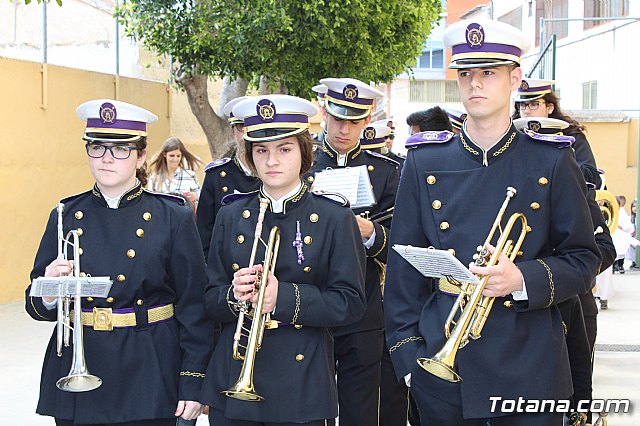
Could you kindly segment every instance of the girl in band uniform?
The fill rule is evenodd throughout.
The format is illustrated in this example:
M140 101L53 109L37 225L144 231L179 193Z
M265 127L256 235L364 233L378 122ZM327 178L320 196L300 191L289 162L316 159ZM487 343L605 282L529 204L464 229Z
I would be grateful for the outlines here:
M102 380L101 386L93 390L76 393L62 391L56 387L56 381L70 372L75 347L64 347L60 358L56 353L56 334L55 329L45 355L37 413L54 417L57 425L175 426L177 416L189 420L197 417L203 409L198 399L210 350L209 325L201 303L206 274L193 214L180 198L145 191L146 124L157 120L154 114L136 106L112 100L96 100L81 105L76 113L88 122L84 137L91 172L97 182L91 190L64 199L63 232L78 230L81 251L80 276L107 276L114 280L107 298L82 298L82 317L85 359L88 370ZM57 259L57 212L51 212L35 261L30 278L70 275L73 261ZM26 293L26 310L37 321L56 321L58 300L29 296L30 285Z
M222 332L208 367L200 401L210 406L209 423L217 425L331 425L337 415L337 395L333 354L333 338L328 328L356 322L366 310L363 284L364 252L356 220L342 198L311 193L300 176L309 169L312 159L312 142L308 130L308 118L318 112L309 101L285 95L247 98L233 107L234 116L243 118L248 161L262 181L260 189L252 193L227 195L216 219L211 245L207 264L209 283L205 291L205 308L214 321L222 324ZM239 378L242 361L233 359L232 348L240 304L257 302L256 271L263 271L260 263L265 256L263 245L259 243L254 267L248 267L261 201L266 204L262 237L265 241L272 226L279 227L281 239L274 275L269 273L262 312L271 314L271 324L266 330L253 367L254 391L264 399L260 401L245 401L223 395Z

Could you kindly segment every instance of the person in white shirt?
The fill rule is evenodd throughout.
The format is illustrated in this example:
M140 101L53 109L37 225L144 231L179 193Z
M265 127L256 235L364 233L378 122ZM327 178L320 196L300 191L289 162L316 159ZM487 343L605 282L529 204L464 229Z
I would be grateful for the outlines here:
M180 194L187 198L192 204L196 205L200 192L200 186L194 171L198 169L202 163L198 157L188 151L179 138L171 137L164 142L162 146L161 151L154 155L149 167L150 171L148 189L156 192Z

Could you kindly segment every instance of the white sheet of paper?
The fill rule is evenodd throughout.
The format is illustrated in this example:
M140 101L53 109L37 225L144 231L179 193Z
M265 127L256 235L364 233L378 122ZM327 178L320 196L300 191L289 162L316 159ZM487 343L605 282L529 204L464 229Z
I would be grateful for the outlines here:
M472 273L456 258L448 251L432 248L415 247L407 245L400 245L396 244L392 248L421 273L424 277L445 278L452 278L458 281L468 282L476 284L480 284L478 278Z
M33 280L30 292L30 297L55 297L74 296L76 293L76 286L80 284L80 297L99 297L103 298L107 297L113 282L109 277L84 277L62 276L60 277L40 277Z
M313 187L314 191L336 192L342 195L348 199L352 208L368 207L374 205L376 201L371 185L368 172L365 165L360 166L332 169L327 169L316 172Z

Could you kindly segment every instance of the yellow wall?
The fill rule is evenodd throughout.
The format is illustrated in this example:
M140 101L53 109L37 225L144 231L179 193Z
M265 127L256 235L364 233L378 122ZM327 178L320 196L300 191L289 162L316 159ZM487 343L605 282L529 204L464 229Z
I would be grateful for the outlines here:
M626 209L629 213L629 205L636 196L638 149L639 140L638 129L638 119L622 123L592 122L582 122L587 128L587 136L595 156L598 167L604 170L606 182L609 191L616 195L625 195L627 199Z
M75 114L76 107L88 99L113 98L119 92L118 100L134 103L152 111L159 117L159 121L149 127L149 140L157 147L170 134L169 99L165 84L119 77L117 86L115 76L53 66L46 67L46 76L43 81L40 64L0 58L0 126L2 137L2 154L0 158L0 198L2 202L0 221L2 228L0 235L0 304L22 299L34 258L49 212L62 197L89 189L93 184L81 138L85 125Z

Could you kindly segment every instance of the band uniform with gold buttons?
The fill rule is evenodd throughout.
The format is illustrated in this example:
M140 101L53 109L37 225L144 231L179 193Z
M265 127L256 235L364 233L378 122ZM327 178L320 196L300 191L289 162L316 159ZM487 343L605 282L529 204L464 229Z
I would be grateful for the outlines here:
M432 357L445 343L443 326L457 295L433 280L424 277L393 250L389 255L385 296L385 315L387 339L397 376L401 381L410 372L412 388L460 406L465 418L486 418L495 415L490 412L490 396L499 395L506 399L529 398L562 399L571 396L571 378L565 344L561 317L557 303L589 289L601 258L594 240L592 223L585 196L586 188L583 177L570 149L551 142L536 140L518 131L512 124L502 138L486 153L472 141L463 127L461 134L443 142L423 142L409 149L395 208L391 243L454 250L457 258L466 266L470 263L478 245L484 242L504 198L507 187L516 187L517 193L508 205L503 224L513 212L524 212L530 228L515 262L524 277L528 300L516 300L511 296L496 299L480 338L471 341L456 353L456 369L464 381L455 384L449 383L422 370L415 360L421 357ZM520 380L534 376L536 380Z
M232 387L238 379L242 362L232 358L232 347L238 312L232 305L235 301L231 287L234 269L248 267L259 209L259 198L267 198L259 191L247 194L234 194L225 199L226 205L219 210L211 244L218 249L210 251L207 266L209 280L204 299L207 312L216 323L221 323L223 327L207 371L201 401L224 413L225 417L272 423L308 422L320 419L331 419L337 416L337 399L333 359L333 339L329 327L345 326L360 319L365 310L364 277L364 250L356 221L350 209L324 196L308 192L308 185L303 183L299 191L284 201L283 213L274 213L269 205L264 217L262 239L266 239L273 225L279 227L281 237L274 276L279 280L276 308L271 317L273 325L267 328L255 358L254 375L255 391L266 399L259 402L248 402L222 396L221 392ZM260 263L264 257L264 245L259 244L255 263Z
M246 174L235 155L231 158L225 158L209 163L205 168L205 176L198 204L197 215L197 224L204 252L205 260L207 260L211 236L216 217L221 205L222 199L227 195L238 192L243 193L253 191L259 188L260 182L258 178Z
M61 419L72 419L79 424L121 423L134 419L172 419L178 400L198 400L210 351L210 337L211 325L204 313L202 297L206 274L195 223L192 211L177 197L147 192L139 183L122 196L118 209L110 209L98 188L62 200L65 206L63 219L64 231L81 228L80 245L82 249L81 268L83 274L95 276L110 276L113 282L108 298L82 298L82 321L84 328L84 350L87 366L91 373L102 379L102 386L89 392L77 393L64 392L56 388L56 381L70 370L73 347L64 348L62 357L56 356L55 329L47 350L37 412ZM43 276L45 268L57 255L57 212L51 212L30 277ZM33 318L44 321L56 321L56 309L47 309L40 298L31 298L27 288L26 309Z

